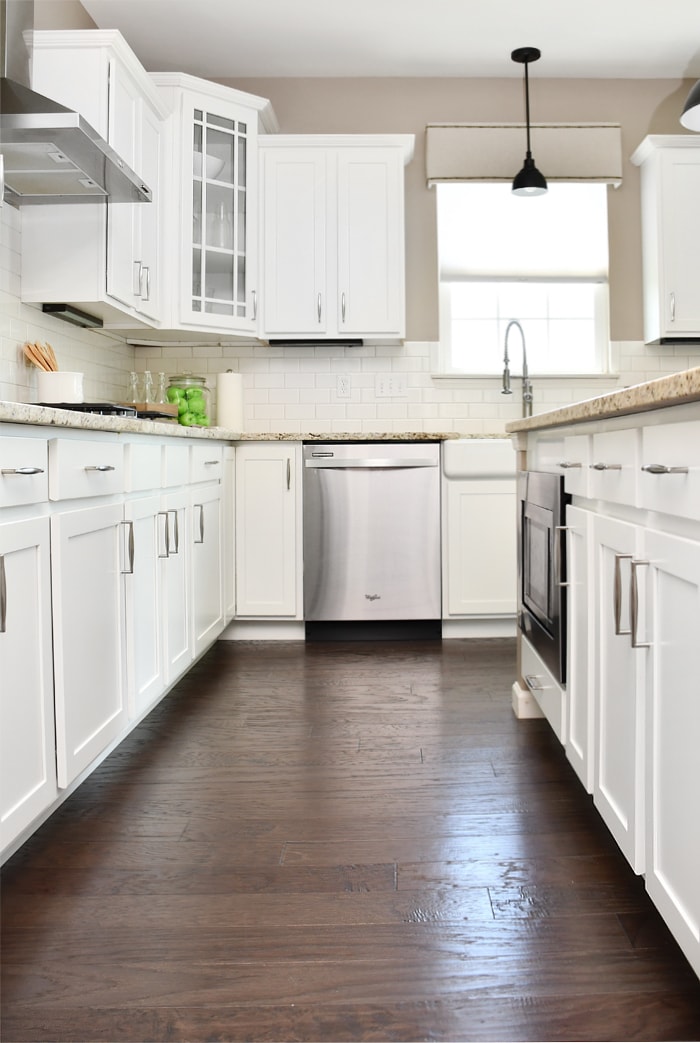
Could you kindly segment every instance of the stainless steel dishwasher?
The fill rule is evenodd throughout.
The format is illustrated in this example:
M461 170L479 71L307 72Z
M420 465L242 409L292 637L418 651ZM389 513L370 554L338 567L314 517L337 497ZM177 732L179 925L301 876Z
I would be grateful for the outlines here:
M441 619L440 512L440 443L379 443L304 444L303 512L304 524L304 611L307 624L317 621L432 621Z

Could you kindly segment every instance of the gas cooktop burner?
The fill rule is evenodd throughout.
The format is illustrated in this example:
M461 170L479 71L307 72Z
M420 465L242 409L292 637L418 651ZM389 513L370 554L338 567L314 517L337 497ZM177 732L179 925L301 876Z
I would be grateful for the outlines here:
M102 402L60 403L55 402L51 403L43 402L38 404L42 406L46 406L50 408L63 409L74 411L112 416L133 417L137 417L137 409L116 403Z

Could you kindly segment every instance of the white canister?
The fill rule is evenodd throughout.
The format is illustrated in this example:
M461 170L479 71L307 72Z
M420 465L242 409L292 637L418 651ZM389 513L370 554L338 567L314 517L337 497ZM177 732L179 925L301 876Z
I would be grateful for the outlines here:
M224 373L219 373L217 377L217 426L227 429L232 432L241 433L244 428L243 405L243 375L229 371Z
M39 370L37 376L38 402L43 403L59 404L64 403L83 403L83 372L49 371Z

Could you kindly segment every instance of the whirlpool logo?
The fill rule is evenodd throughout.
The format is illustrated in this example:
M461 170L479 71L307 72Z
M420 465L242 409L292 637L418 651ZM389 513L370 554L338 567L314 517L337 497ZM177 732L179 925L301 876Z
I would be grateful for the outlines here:
M374 601L379 600L381 599L381 595L377 594L365 594L365 599L369 601Z

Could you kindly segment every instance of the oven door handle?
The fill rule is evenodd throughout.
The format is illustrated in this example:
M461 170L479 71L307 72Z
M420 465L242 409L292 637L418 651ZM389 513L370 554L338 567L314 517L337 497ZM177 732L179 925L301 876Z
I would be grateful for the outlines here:
M559 555L556 554L556 547L555 549L555 577L560 574L561 561L562 559L560 547L559 549ZM571 526L563 525L558 525L554 527L555 533L565 533L573 530ZM559 588L566 588L572 584L568 581L561 581L555 578L555 586ZM564 534L564 540L566 540L566 536Z

